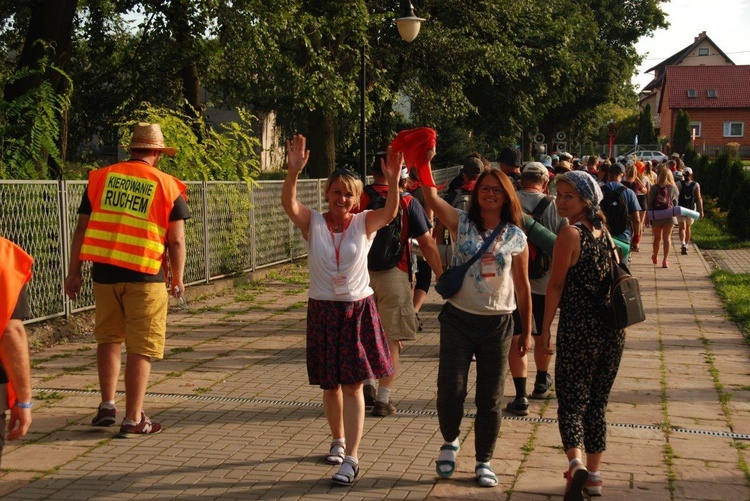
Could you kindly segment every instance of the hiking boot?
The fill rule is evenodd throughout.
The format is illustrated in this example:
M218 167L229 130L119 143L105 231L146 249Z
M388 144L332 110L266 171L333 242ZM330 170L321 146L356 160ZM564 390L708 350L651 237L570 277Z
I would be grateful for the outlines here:
M682 245L681 248L681 255L686 255L688 254L688 250L686 245Z
M536 399L543 399L550 393L553 380L551 375L547 374L544 383L535 383L533 391L529 398Z
M508 403L506 409L509 412L518 416L525 416L529 414L528 408L529 404L527 397L517 397L513 401Z
M375 404L375 399L377 394L377 390L374 386L366 383L363 387L364 399L366 408L372 408Z
M108 427L114 425L116 421L116 408L103 408L101 403L98 408L97 414L92 420L91 425L98 427Z
M396 408L389 399L387 403L376 401L372 410L371 414L374 416L384 417L393 414L397 412Z
M141 419L139 423L135 424L127 424L124 419L117 436L120 438L131 438L141 436L151 435L159 433L162 431L162 427L160 423L152 422L145 414L142 410L141 415Z

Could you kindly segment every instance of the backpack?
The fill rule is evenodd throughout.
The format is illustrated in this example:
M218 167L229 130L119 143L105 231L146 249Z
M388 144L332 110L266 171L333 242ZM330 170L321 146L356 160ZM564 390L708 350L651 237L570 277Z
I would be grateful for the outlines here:
M452 207L468 212L471 202L471 193L463 189L460 189L455 191L455 196L451 202Z
M529 251L528 270L528 275L530 279L539 279L544 277L549 271L551 264L551 256L528 240ZM541 218L543 214L554 199L550 196L545 196L536 206L530 215L534 220L534 224L541 224Z
M600 204L601 209L607 217L607 224L610 230L613 235L620 235L627 229L629 220L629 215L626 197L624 193L627 188L623 185L614 190L607 185L602 186L603 198Z
M654 206L654 210L659 210L668 209L672 207L672 201L669 190L668 185L663 186L657 186L657 192Z
M399 203L397 215L390 223L377 231L368 255L368 269L374 271L380 271L390 269L396 266L400 260L404 250L401 238L402 234L402 219L403 215L402 206L402 202L406 199L402 197ZM364 186L365 193L369 196L370 201L366 208L372 210L379 209L385 206L386 198L371 185Z
M695 182L689 183L684 181L681 183L681 187L678 200L678 205L693 210L695 209L695 204L694 195L696 183Z

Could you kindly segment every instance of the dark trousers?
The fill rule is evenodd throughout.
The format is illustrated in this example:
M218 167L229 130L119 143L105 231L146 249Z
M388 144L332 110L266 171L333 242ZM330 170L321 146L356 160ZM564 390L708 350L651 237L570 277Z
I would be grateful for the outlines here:
M475 401L477 409L475 421L475 439L476 461L486 462L492 458L502 419L501 399L504 391L504 379L507 368L507 359L513 332L512 314L486 316L467 313L446 302L439 316L440 328L440 351L437 406L440 429L445 442L453 442L459 435L467 391L469 370L473 354L476 358L477 379Z

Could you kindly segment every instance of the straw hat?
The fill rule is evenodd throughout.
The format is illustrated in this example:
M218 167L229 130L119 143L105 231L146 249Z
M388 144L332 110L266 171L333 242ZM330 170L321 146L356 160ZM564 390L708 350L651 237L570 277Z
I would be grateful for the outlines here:
M169 156L174 156L176 152L176 148L165 146L164 139L160 125L158 124L138 123L134 129L132 138L128 150L140 149L160 151Z

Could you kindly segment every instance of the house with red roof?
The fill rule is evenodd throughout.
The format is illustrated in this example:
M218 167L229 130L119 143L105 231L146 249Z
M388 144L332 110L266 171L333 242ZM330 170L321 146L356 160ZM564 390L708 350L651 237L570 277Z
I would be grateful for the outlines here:
M750 136L746 129L750 122L750 66L737 66L703 31L697 36L692 44L646 71L654 73L654 79L639 93L639 105L641 109L650 103L654 126L658 136L671 137L679 110L684 109L689 115L695 138L694 149L711 154L721 151L730 142L739 143L742 150L750 149Z
M679 109L685 110L690 118L690 125L694 135L694 147L697 151L712 154L722 150L730 142L739 143L743 150L750 146L750 130L746 130L750 123L750 65L733 65L729 66L667 66L661 89L661 98L657 108L661 118L660 134L671 138Z

